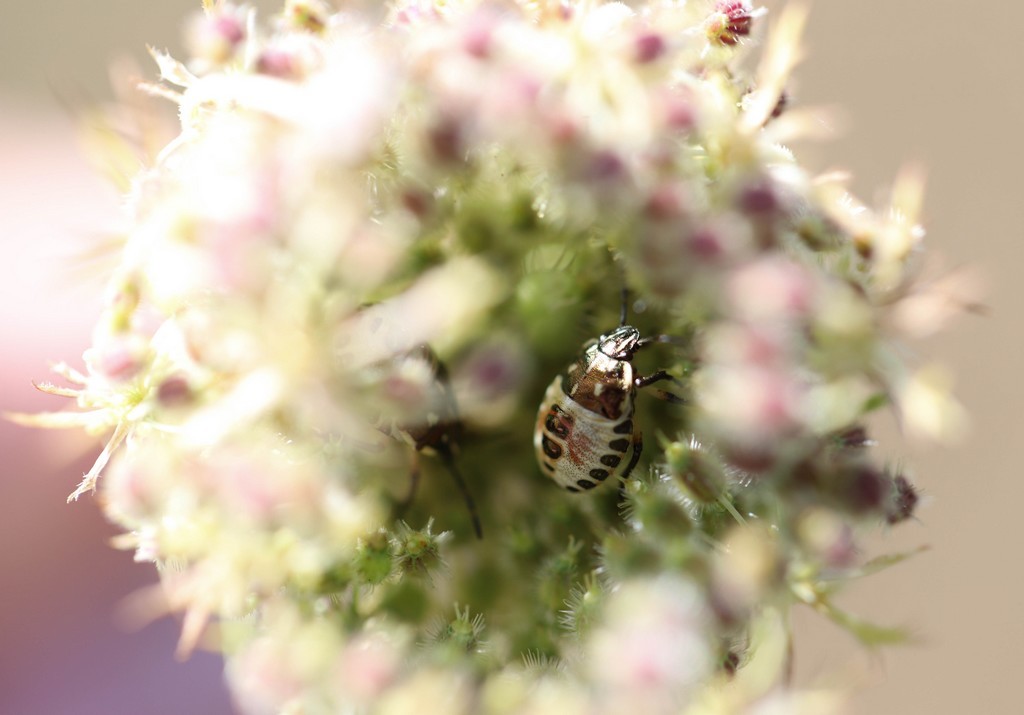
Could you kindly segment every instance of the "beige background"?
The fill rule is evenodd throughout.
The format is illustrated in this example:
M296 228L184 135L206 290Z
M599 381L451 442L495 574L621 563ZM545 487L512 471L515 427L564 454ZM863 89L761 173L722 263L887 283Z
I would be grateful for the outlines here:
M960 447L938 450L888 437L884 453L907 463L928 497L918 520L877 538L876 551L930 544L932 551L849 590L846 606L878 620L911 624L921 644L869 656L813 615L799 614L798 673L805 682L830 683L838 673L865 686L850 706L851 713L1021 713L1019 679L1024 660L1024 585L1019 500L1024 501L1020 425L1024 398L1021 375L1024 236L1024 139L1024 49L1018 37L1024 24L1024 4L1005 0L818 0L807 33L809 58L796 74L795 97L800 104L842 104L847 133L829 144L800 149L805 161L816 168L845 167L854 171L859 195L875 199L905 160L919 160L929 168L926 219L931 247L951 265L979 265L989 280L989 316L962 319L946 336L912 348L921 356L941 356L958 375L958 393L973 415L973 431ZM27 382L44 376L46 360L76 357L86 343L99 285L68 269L68 257L91 231L109 224L117 198L95 178L77 152L70 124L55 98L104 99L107 62L127 50L142 59L144 43L176 48L182 16L200 0L3 0L0 39L0 410L51 407ZM83 468L85 442L66 443L0 423L0 712L51 715L229 713L216 658L200 655L183 666L171 662L176 626L168 621L128 635L114 623L114 603L150 578L148 570L104 545L112 531L88 500L69 508L62 500Z

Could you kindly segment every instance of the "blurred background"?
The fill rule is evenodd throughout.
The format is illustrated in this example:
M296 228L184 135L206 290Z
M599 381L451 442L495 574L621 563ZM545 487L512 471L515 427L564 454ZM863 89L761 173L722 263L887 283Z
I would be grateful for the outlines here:
M879 536L869 545L874 554L929 545L931 550L849 589L845 607L880 622L907 624L918 634L917 644L869 654L814 614L797 613L797 675L807 685L854 682L861 688L848 708L853 713L1020 713L1016 679L1024 662L1024 585L1018 500L1024 501L1024 479L1020 473L1024 345L1024 276L1012 277L1024 260L1024 138L1024 47L1012 34L1024 24L1024 4L1001 0L973 4L958 0L817 0L806 35L807 59L798 69L791 93L797 105L841 105L841 134L825 144L798 148L802 162L815 169L851 169L856 193L869 202L882 198L898 168L911 160L926 166L929 176L925 216L930 248L948 269L974 265L986 275L988 315L963 317L945 335L910 347L920 358L939 358L955 371L958 395L972 414L972 432L958 445L943 449L909 442L890 427L881 437L883 454L904 464L927 497L916 520ZM7 0L0 35L0 411L61 408L63 401L37 393L29 381L48 378L48 362L79 359L100 304L101 272L82 269L82 252L116 223L119 196L84 159L73 112L111 99L108 69L115 60L133 57L152 79L144 45L179 50L182 22L200 0ZM115 532L88 497L73 506L63 503L98 449L87 439L0 425L0 715L231 715L218 657L203 652L180 664L172 657L179 625L169 618L130 633L116 616L120 601L155 578L151 568L108 546ZM280 5L268 0L256 6L272 10Z

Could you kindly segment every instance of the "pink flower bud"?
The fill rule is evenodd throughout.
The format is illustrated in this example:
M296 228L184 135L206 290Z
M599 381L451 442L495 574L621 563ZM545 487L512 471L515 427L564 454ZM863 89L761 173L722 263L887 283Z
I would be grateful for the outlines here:
M696 125L697 117L692 97L686 91L676 90L663 92L655 96L658 115L666 128L675 132L686 133L692 131Z
M710 422L721 436L727 457L732 463L734 454L772 454L780 441L793 435L801 427L800 400L805 390L799 379L792 375L785 365L774 366L740 365L716 366L710 371L701 391L701 403Z
M813 286L807 271L794 262L781 256L770 256L758 260L737 271L728 282L728 295L735 315L742 320L755 322L762 321L795 320L806 316L813 304Z
M547 131L551 139L556 145L563 146L572 144L578 137L580 133L580 126L575 118L565 112L553 112L547 119L545 123Z
M649 63L655 61L663 55L666 49L666 43L661 35L653 32L646 32L637 36L634 41L634 55L637 62L643 64Z
M707 263L717 262L726 252L723 238L717 229L710 225L703 225L696 228L688 237L688 246L691 253L696 257Z
M739 209L747 215L758 218L768 217L776 212L780 204L779 200L772 186L766 182L757 182L743 188L738 198Z
M224 5L213 14L198 17L191 26L186 39L192 55L196 60L212 65L225 64L233 59L237 49L246 38L244 17L234 6Z
M295 57L287 51L279 48L270 47L263 50L257 59L256 68L259 73L284 79L292 79L300 75Z
M346 645L338 660L336 675L339 685L343 687L345 694L360 701L369 701L385 690L399 674L401 662L400 654L393 645L380 636L363 635L354 639Z
M115 337L106 340L85 352L84 358L90 372L112 381L123 381L134 377L144 366L146 358L146 348L141 342L130 337Z
M491 52L496 19L490 12L482 11L474 14L462 29L462 47L466 53L479 59L483 59L489 56Z
M192 391L187 379L183 376L177 375L168 378L161 382L157 389L157 399L163 407L174 407L183 405L189 402L192 396Z
M620 180L626 173L626 167L622 159L615 153L609 150L602 150L594 153L589 162L587 173L589 179L600 183Z
M649 196L645 205L645 215L653 221L661 222L680 218L686 214L687 202L684 188L677 184L662 184L654 189Z
M741 37L749 36L755 12L747 0L720 0L716 4L715 10L705 23L705 28L708 38L713 42L731 46L737 44Z

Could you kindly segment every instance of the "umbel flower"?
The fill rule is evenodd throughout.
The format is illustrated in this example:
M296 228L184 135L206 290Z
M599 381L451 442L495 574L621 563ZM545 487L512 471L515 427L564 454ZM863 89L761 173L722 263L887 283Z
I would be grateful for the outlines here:
M787 684L788 610L803 603L839 623L870 646L898 641L904 632L863 623L832 604L837 584L901 559L862 562L856 543L866 530L912 518L919 496L908 475L878 464L866 426L872 411L891 409L911 432L945 439L964 422L941 369L907 364L900 342L938 326L921 273L920 178L910 171L896 179L891 204L871 209L850 196L837 175L811 176L784 144L812 128L806 115L782 98L798 54L803 11L788 8L767 28L751 3L707 0L397 0L389 4L292 0L265 22L245 6L209 0L190 26L185 62L154 50L160 78L143 89L177 104L181 130L131 182L122 251L82 369L58 366L68 385L39 387L75 399L78 410L18 419L49 427L79 426L107 437L106 448L70 498L99 489L106 514L125 531L120 543L159 568L163 596L148 601L151 614L183 612L182 652L202 643L223 650L236 702L248 713L627 713L827 712L836 696L797 691ZM646 339L630 364L642 381L621 388L580 355L584 345L627 321ZM600 475L567 493L535 461L534 438L549 455ZM590 443L605 406L624 407L620 457ZM577 421L549 426L538 406L558 375L555 406L574 407ZM600 342L588 354L622 372L626 363ZM590 405L571 388L580 380L590 392ZM545 447L548 428L566 441Z

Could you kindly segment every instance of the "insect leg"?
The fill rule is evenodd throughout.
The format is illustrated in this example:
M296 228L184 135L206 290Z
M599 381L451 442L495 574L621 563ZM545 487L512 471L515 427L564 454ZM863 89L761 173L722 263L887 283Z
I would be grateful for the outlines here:
M478 512L475 503L467 486L456 466L454 457L450 449L446 444L437 448L438 454L441 460L445 465L463 498L470 515L474 530L478 540L483 538L481 525Z
M637 376L634 380L635 387L639 389L654 383L664 381L670 381L681 387L682 383L663 369L646 376Z
M462 427L458 417L458 408L446 365L439 358L432 348L428 344L422 343L415 348L409 353L418 355L428 365L443 393L444 407L443 421L446 425L445 432L440 438L431 437L429 441L423 444L417 443L417 450L428 446L436 448L438 439L446 441L457 439Z
M688 404L686 399L665 390L655 389L646 393L658 398L671 404L677 404L681 405Z
M643 388L655 383L665 381L669 381L678 387L683 387L682 383L664 370L659 370L647 376L639 376L634 379L634 384L637 389ZM686 404L686 399L667 391L658 389L650 391L651 394L659 398L674 404Z

